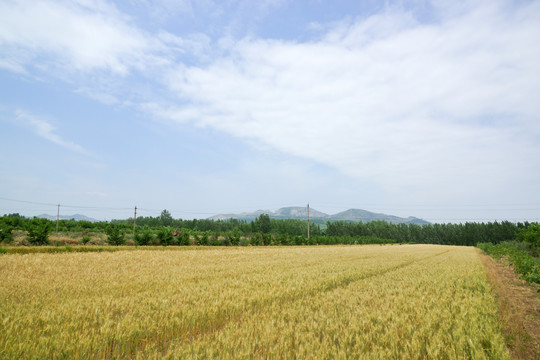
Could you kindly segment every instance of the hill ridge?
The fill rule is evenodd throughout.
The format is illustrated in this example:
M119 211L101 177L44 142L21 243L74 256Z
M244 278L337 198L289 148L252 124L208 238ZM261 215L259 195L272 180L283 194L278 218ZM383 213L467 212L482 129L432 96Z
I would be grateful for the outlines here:
M310 219L315 222L324 223L327 221L333 221L368 222L381 220L396 224L403 223L408 224L412 223L420 225L430 224L428 221L412 216L405 218L393 215L372 212L367 210L352 208L332 215L322 212L310 207ZM237 214L219 214L209 217L210 220L224 220L233 219L244 220L249 222L254 220L262 214L268 214L273 219L307 219L307 207L292 206L280 208L275 211L259 209L253 212L245 212Z

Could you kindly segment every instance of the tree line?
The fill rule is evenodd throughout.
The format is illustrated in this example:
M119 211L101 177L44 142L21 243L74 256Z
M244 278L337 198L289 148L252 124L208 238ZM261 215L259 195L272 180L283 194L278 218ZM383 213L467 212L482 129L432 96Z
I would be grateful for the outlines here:
M196 219L190 220L174 219L167 210L163 210L159 216L137 217L136 222L135 233L133 233L134 218L119 220L92 222L88 221L62 220L58 221L58 231L65 233L77 233L86 234L90 232L106 234L109 244L122 245L129 235L137 245L306 245L329 244L406 243L461 245L474 246L478 243L488 242L495 244L516 239L522 230L532 225L527 222L512 223L508 221L481 223L468 222L461 224L394 224L383 221L359 222L336 221L328 222L322 227L318 224L310 223L310 239L307 238L307 221L296 219L271 219L268 214L262 214L252 222L234 219L224 220ZM30 244L47 244L49 234L56 229L56 221L36 218L27 218L17 214L9 214L0 218L0 242L9 243L15 231L24 231ZM91 238L83 236L81 242L86 243Z

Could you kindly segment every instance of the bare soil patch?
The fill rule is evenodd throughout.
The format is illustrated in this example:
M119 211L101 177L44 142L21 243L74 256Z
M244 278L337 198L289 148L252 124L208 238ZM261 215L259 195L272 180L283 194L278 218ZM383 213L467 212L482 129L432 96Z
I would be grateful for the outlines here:
M498 313L503 325L504 335L511 355L513 359L540 359L540 294L537 292L540 286L533 284L529 284L523 280L514 272L512 267L505 260L497 261L491 257L484 254L479 250L480 257L486 269L488 278L494 290L497 297L498 309Z

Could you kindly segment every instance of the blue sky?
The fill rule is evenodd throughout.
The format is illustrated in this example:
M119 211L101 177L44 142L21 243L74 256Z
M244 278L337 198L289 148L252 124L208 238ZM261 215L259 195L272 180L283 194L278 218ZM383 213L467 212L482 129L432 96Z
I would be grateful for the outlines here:
M21 1L5 0L0 7L0 213L18 212L28 216L55 212L59 203L63 214L83 213L96 219L128 218L137 204L140 215L157 216L163 208L180 218L203 218L218 213L240 212L311 204L312 208L329 213L358 208L402 216L417 216L436 222L511 220L540 220L540 1L299 1L277 0L245 1L133 0Z

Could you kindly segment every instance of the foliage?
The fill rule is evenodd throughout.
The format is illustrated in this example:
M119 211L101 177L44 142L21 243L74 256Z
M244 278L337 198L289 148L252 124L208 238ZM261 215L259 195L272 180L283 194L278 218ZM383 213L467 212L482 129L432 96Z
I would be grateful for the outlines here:
M208 233L206 232L202 232L204 233L200 234L198 241L200 245L209 245L209 240Z
M88 235L84 235L81 239L81 243L84 245L88 244L91 241L91 237Z
M52 228L51 222L45 219L33 218L31 222L27 224L27 229L28 233L27 240L33 245L44 245L49 244L49 234Z
M496 258L507 257L511 264L513 264L515 272L521 275L521 278L532 283L540 283L540 264L539 260L526 251L517 246L516 247L516 242L507 242L495 245L491 243L480 243L476 246Z
M2 222L1 224L0 222L0 242L2 242L9 243L13 241L12 227L8 224L6 224Z
M161 225L163 226L167 226L167 227L172 225L174 220L171 215L169 211L165 209L165 210L162 211L160 217L159 217Z
M108 237L107 242L111 245L117 246L119 245L123 245L125 242L124 234L123 234L118 226L114 224L110 224L106 229L106 233Z
M190 235L188 231L175 231L175 236L177 240L177 244L185 246L190 245Z
M228 242L228 244L235 246L239 245L240 244L241 234L238 230L234 230L232 231L228 231L225 236Z
M518 240L526 242L530 244L533 252L534 252L533 256L538 256L538 252L540 248L540 223L533 223L527 227L519 230L517 237Z
M142 231L139 230L135 232L135 236L134 240L137 245L148 245L153 241L154 237L152 230L148 227L145 226Z
M163 227L158 230L157 235L157 240L158 238L160 244L164 246L167 246L172 244L173 240L173 236L172 231L170 227Z
M311 239L307 239L307 221L297 219L270 219L267 214L261 214L252 224L234 219L224 220L196 219L190 220L174 219L166 209L158 217L138 217L137 224L145 230L136 232L134 238L135 243L141 245L161 244L166 245L252 245L256 246L267 245L296 245L398 243L437 244L473 246L480 242L491 242L495 244L518 238L524 243L530 244L533 255L538 257L538 223L512 223L507 221L484 223L442 224L430 224L421 226L416 224L394 224L383 221L359 222L336 221L327 223L322 229L318 224L310 224ZM110 226L114 225L120 233L130 232L133 226L133 219L94 222L69 220L61 220L58 225L61 231L68 234L82 233L105 234ZM1 229L11 229L12 233L29 230L33 221L17 214L11 214L0 217L0 235L8 238L3 242L9 242L9 232ZM175 230L172 239L168 235L164 242L154 236L164 227ZM49 223L52 230L54 223L47 220L41 220ZM123 236L120 243L124 243Z
M255 231L259 231L264 234L266 234L270 232L271 228L271 222L270 218L268 214L261 214L253 223L253 227Z

